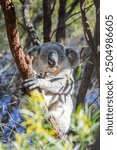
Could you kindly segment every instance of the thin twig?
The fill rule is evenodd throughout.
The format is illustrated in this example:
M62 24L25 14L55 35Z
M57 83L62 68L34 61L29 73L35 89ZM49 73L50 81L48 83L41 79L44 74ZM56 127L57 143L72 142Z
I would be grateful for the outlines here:
M59 27L59 28L63 28L64 27L65 28L71 25L80 19L82 16L79 16L79 17L75 19L71 22L70 23L65 25L66 26ZM51 39L55 33L56 32L58 28L55 29L54 30L51 35ZM86 8L86 13L91 9L89 8L90 9ZM82 12L80 11L77 13L80 14ZM92 5L94 5L93 3ZM89 7L91 7L90 5ZM67 21L66 19L65 21Z
M69 4L71 5L67 7L67 9L70 8L68 11L67 13L66 11L66 17L70 17L69 16L73 11L78 4L79 2L79 0L75 0L71 3L73 4Z
M51 16L53 14L56 3L56 0L53 0L53 5L51 9Z
M81 13L81 11L79 11L77 12L72 14L65 19L65 21L66 21L72 17ZM94 3L89 6L85 8L86 11L90 9L94 4Z

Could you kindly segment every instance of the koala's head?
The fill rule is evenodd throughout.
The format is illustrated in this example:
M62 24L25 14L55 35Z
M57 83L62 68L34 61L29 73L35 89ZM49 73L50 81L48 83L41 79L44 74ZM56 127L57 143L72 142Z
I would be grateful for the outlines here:
M45 43L39 47L35 48L34 51L30 51L29 54L31 53L31 55L35 56L35 57L37 60L37 64L39 68L39 70L43 71L44 72L48 72L54 74L55 74L66 68L71 67L69 66L74 67L76 65L77 65L78 60L78 56L77 52L72 49L65 49L64 46L56 42L48 42L46 43Z

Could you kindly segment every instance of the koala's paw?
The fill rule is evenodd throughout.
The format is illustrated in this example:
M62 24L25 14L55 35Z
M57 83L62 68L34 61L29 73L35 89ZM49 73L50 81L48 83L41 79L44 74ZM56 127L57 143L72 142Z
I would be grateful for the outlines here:
M23 81L23 85L26 89L31 90L35 89L35 88L39 87L39 79L37 78L30 78L28 79L27 79Z

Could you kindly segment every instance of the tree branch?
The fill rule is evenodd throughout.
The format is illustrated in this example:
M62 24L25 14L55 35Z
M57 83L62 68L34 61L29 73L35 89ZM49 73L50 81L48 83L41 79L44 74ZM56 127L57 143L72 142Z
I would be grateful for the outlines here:
M73 21L68 24L64 25L66 26L59 27L55 29L54 30L51 35L51 39L55 33L58 29L65 28L71 25L77 21L79 21L77 20L81 18L81 16L79 17L78 18L73 20Z
M56 3L56 0L53 0L51 6L52 4L51 9L51 16L53 14Z
M87 90L91 81L92 74L94 70L95 66L94 65L94 56L92 55L89 60L89 61L93 63L87 63L83 73L83 77L82 78L80 87L77 98L77 106L81 101L83 104L87 91ZM98 34L94 34L94 41L95 43L98 41L96 40L98 36L99 38L99 31L100 33L99 28L98 26L95 30L99 29L98 30ZM98 59L99 58L99 54L97 54ZM98 44L94 45L96 46L96 50L97 50L97 46L96 45ZM97 1L96 1L97 3L99 2ZM97 33L96 30L95 32Z
M51 5L50 0L43 0L43 27L44 41L45 42L51 41L50 35L51 33L51 28L52 24L51 17Z
M58 21L56 35L56 41L59 42L63 42L65 39L65 23L66 9L66 1L68 0L59 0L59 10L58 15L59 13L58 17Z
M5 21L7 33L9 43L10 47L12 53L18 68L20 72L23 79L24 79L28 78L32 76L32 61L29 57L25 57L25 55L22 48L20 43L19 36L18 27L16 22L16 18L14 4L13 6L12 0L2 0L1 3L2 9L5 17Z
M34 28L36 29L37 25L36 27L36 23L40 23L42 21L43 17L43 11L40 11L36 16L33 21ZM29 48L31 43L31 39L30 36L27 36L26 41L25 39L24 49L27 48Z
M78 4L79 2L79 0L74 0L70 6L71 6L69 10L68 11L67 13L66 11L66 18L70 17L69 16L73 11Z
M38 23L39 24L43 19L43 10L42 10L40 11L39 11L35 18L34 17L33 23L35 30L37 26L36 24ZM31 40L29 36L28 35L25 41L24 49L29 47L31 43ZM51 16L53 13L56 2L56 0L51 0Z
M73 24L74 23L79 20L78 19L80 19L81 17L80 15L78 18L75 19L72 21L64 26L62 26L62 28L65 28ZM54 31L52 32L51 37L52 38L55 33L58 30L58 28L61 29L61 27L58 27L58 28L54 29ZM90 6L85 8L87 13L94 4L90 5ZM73 14L73 15L77 15L81 13L81 11L78 12ZM64 20L67 21L67 20ZM72 17L72 16L71 16ZM66 18L67 19L67 18ZM68 19L69 19L69 18Z
M35 18L34 17L33 23L35 29L36 27L36 23L40 23L42 21L43 17L43 11L39 11Z
M32 65L32 59L28 58L30 57L25 57L25 55L21 46L19 38L18 26L17 26L15 10L14 6L12 2L12 0L2 0L1 3L2 9L4 14L6 27L7 31L7 34L11 51L13 55L15 61L23 79L25 79L33 76ZM45 103L44 99L38 90L34 89L36 90L30 91L30 93L32 100L41 98L39 104L42 103L44 104L44 106L43 108L45 113L49 112L48 111L47 107ZM56 131L56 136L60 137L58 138L63 138L64 134L59 128L58 124L57 124L55 119L52 117L50 117L49 116L48 121L52 123L53 127Z
M92 35L89 24L88 23L88 22L85 11L85 7L84 6L85 0L80 0L80 7L82 16L82 20L83 24L85 37L88 44L92 52L93 57L95 66L96 73L99 85L100 85L100 78L99 63L99 58L97 53L98 51L96 46L95 48L95 46Z
M100 46L100 1L94 0L93 0L96 8L96 22L95 26L94 39L95 45L97 48L99 44Z
M77 97L77 102L76 107L79 103L83 103L87 92L87 90L89 86L93 71L94 71L93 57L91 56L88 63L87 63L83 73L83 77L82 78L81 83Z
M72 17L81 13L81 11L74 13L68 16L65 20L66 21ZM86 12L95 4L91 4L91 5L85 8Z
M23 3L23 7L22 7L24 19L25 25L29 35L31 38L31 42L32 40L33 45L40 45L39 39L36 33L32 23L30 20L30 16L29 13L30 9L30 5L32 2L32 0L23 0L22 5Z

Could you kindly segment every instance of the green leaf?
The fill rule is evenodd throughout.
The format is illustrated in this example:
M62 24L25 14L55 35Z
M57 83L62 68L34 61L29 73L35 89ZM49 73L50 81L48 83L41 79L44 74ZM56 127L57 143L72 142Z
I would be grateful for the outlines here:
M82 110L80 109L83 109L83 107L82 103L80 103L77 108L76 111L76 113L78 113Z
M75 81L78 81L81 75L81 64L77 67L76 72Z
M54 149L55 147L59 149L57 150L61 149L59 150L63 149L63 147L61 143L59 143L61 142L57 140L51 136L46 135L46 139L47 139L49 143L53 144L55 146ZM56 143L56 144L55 145L55 143Z
M89 111L90 111L88 107L88 104L86 102L85 107L85 113L87 116L88 118Z
M96 122L98 123L93 124L91 128L90 127L91 132L96 131L98 128L99 130L100 124L100 122Z
M96 112L92 117L91 122L94 123L100 118L100 111Z

